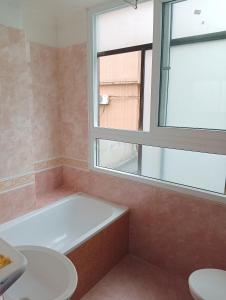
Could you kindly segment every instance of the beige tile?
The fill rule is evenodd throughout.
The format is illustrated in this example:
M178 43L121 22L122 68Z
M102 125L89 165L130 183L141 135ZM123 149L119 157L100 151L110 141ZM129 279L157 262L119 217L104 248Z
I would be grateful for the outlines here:
M166 272L132 256L127 256L116 266L81 299L84 300L141 300L192 300L188 290L188 286L187 282L179 277Z

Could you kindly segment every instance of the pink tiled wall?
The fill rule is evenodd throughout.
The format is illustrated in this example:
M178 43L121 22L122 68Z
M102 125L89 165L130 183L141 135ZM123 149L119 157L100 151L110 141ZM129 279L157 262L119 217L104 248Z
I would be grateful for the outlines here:
M26 44L25 36L22 30L10 28L0 25L0 130L1 134L0 143L0 179L6 178L25 173L33 169L33 159L32 130L31 117L33 98L31 86L31 76L27 61Z
M63 180L62 167L57 167L50 169L41 171L36 173L35 176L35 183L36 195L39 196L40 196L58 188L58 187L62 185Z
M58 49L45 46L33 43L28 44L25 38L25 33L21 30L11 28L0 25L0 109L0 128L1 132L0 147L1 151L0 162L0 178L5 178L23 174L33 170L33 162L39 161L60 157L60 131L61 127L60 122L59 92L58 81ZM30 45L30 54L28 50Z
M88 146L88 118L87 109L88 105L87 96L87 69L86 44L82 44L60 49L59 50L58 62L59 64L59 80L60 94L61 124L62 157L71 158L81 160L87 160Z
M25 37L25 33L21 30L0 25L0 154L0 181L7 180L15 181L26 174L32 174L34 171L34 163L38 161L43 161L57 157L60 157L60 113L59 98L58 75L58 49L28 42ZM62 184L62 168L58 167L50 170L39 172L35 175L35 181L24 187L23 183L15 189L0 193L0 223L5 221L36 207L36 196L54 189Z
M47 46L34 43L30 43L31 63L33 99L32 131L34 147L34 161L40 161L58 157L60 157L60 120L59 101L58 76L58 68L57 59L58 49L53 47L47 47Z
M14 191L9 191L0 195L0 224L10 220L11 219L17 217L33 210L36 208L35 184L28 186L13 190Z
M109 200L129 207L131 212L130 223L130 252L154 264L171 271L186 276L194 270L199 268L210 267L226 269L226 206L207 200L194 197L140 183L90 171L83 171L71 168L63 167L65 186L75 187L79 191Z

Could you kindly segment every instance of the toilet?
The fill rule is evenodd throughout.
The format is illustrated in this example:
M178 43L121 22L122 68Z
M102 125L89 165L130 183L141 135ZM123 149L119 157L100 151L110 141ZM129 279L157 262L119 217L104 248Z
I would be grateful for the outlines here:
M221 270L217 269L201 269L192 273L189 278L189 287L191 294L194 299L195 300L226 300L226 271Z

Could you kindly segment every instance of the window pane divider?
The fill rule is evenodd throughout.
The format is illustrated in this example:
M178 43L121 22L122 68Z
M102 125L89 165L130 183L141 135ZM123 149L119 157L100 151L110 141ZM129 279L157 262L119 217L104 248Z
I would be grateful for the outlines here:
M98 139L110 140L128 143L167 148L184 150L191 151L226 155L226 135L220 131L198 130L197 128L195 137L193 134L193 130L188 128L175 128L169 127L152 129L151 132L135 131L123 130L119 129L101 128L95 127L92 131L93 140Z
M101 57L106 56L119 54L131 52L150 50L152 49L152 43L150 43L146 44L139 45L128 47L116 49L110 50L99 52L97 53L97 57Z
M207 34L191 36L184 37L172 39L170 45L173 46L178 46L190 44L205 42L222 40L226 39L226 31L222 31L220 32L216 32Z

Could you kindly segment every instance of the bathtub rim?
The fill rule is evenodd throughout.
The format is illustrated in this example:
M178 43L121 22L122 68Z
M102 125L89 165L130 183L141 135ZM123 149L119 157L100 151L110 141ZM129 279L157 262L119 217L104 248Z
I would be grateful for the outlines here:
M102 202L113 207L112 215L102 222L96 226L92 228L78 238L77 238L70 242L70 243L75 245L63 251L60 251L50 247L46 247L54 250L66 255L73 251L77 248L96 235L102 231L129 212L129 208L125 206L117 204L111 201L105 200L103 198L99 198L86 193L78 192L70 195L66 196L61 199L57 200L54 202L40 208L34 210L23 215L17 217L4 223L0 224L0 235L1 237L1 232L11 228L11 227L15 226L21 222L28 220L35 216L39 215L43 212L48 211L55 207L57 207L71 201L74 198L84 197L90 199L96 200L97 201ZM23 241L21 244L15 246L24 246ZM26 244L26 246L35 246L30 244Z

